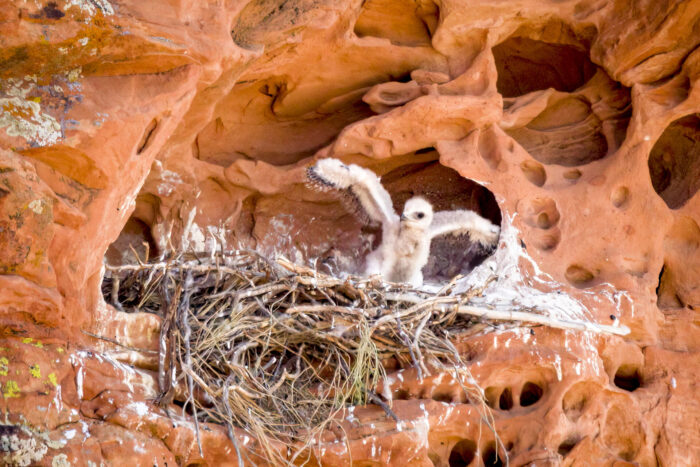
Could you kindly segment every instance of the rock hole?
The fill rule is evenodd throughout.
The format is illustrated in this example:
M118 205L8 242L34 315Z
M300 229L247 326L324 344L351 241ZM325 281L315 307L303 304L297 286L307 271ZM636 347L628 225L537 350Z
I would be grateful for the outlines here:
M629 189L625 186L620 186L613 190L610 198L612 203L615 207L620 208L626 205L630 193Z
M572 181L576 181L577 180L582 176L582 172L580 170L576 169L571 169L573 170L568 170L563 173L563 177L568 180Z
M683 206L700 188L700 130L700 114L696 113L679 119L671 123L662 134L652 148L648 162L650 176L653 187L670 209L677 209Z
M565 273L566 279L573 285L578 288L583 288L590 287L593 283L595 278L595 274L586 268L579 265L575 264L568 267Z
M662 284L664 276L664 274L666 270L666 265L664 264L661 269L658 277L658 281L657 286L655 290L655 292L657 296L657 304L658 306L659 299L659 295L662 288Z
M536 232L533 236L533 245L539 249L545 251L553 250L560 243L561 235L559 229L554 229L544 232Z
M602 158L608 154L608 142L604 133L604 122L595 114L589 102L585 98L577 96L570 96L559 100L550 105L525 126L506 131L533 157L544 164L555 164L568 167L583 165Z
M474 460L476 453L476 445L474 441L467 439L463 439L456 444L451 450L448 462L450 467L466 467Z
M158 254L156 243L152 236L150 227L143 221L137 217L131 216L127 222L116 240L109 246L105 255L108 264L113 265L132 264L137 262L134 256L134 250L140 259L145 260L147 251L149 257L154 257Z
M586 409L591 395L595 390L592 386L585 382L581 382L574 385L567 391L562 400L562 408L566 416L570 421L575 422L578 420Z
M145 129L137 150L137 155L140 155L148 146L151 141L155 131L158 125L158 121L154 118Z
M700 290L697 286L696 271L700 270L700 227L695 219L689 215L677 216L664 239L664 268L660 280L660 285L657 296L659 305L665 308L681 308L685 307L696 308L700 303Z
M657 301L657 306L662 309L681 308L685 306L683 302L679 296L675 286L673 275L671 270L665 263L659 274L659 281L656 289Z
M246 2L232 25L230 32L232 40L236 45L249 50L259 52L262 47L266 47L272 43L278 43L290 33L288 28L293 26L302 27L308 22L310 16L316 17L318 12L313 3L300 2L274 1L261 0L253 2Z
M438 6L432 1L396 0L368 0L363 3L361 12L354 26L354 32L359 37L373 36L389 39L394 45L411 46L421 46L430 45L433 34L437 27L440 12Z
M526 179L534 185L538 187L542 187L546 182L547 177L545 169L543 165L535 161L528 160L521 163L520 167Z
M558 454L562 456L562 457L566 457L573 448L578 444L579 440L577 437L568 438L559 445L557 450Z
M633 365L623 364L617 370L614 377L614 384L621 389L632 392L641 387L642 385L642 379L638 367Z
M486 467L495 466L503 466L504 464L498 452L494 443L490 443L484 451L482 459Z
M559 91L570 92L578 88L588 81L596 73L596 66L591 62L587 50L573 45L551 43L524 37L512 37L492 48L498 74L497 83L497 90L505 97L515 97L535 91L553 88Z
M454 401L453 393L451 391L447 390L444 390L440 391L435 391L432 396L432 399L436 401L450 403Z
M543 212L538 215L537 220L537 226L542 229L546 229L551 228L552 224L549 217L547 213Z
M499 143L499 140L492 127L487 127L479 138L478 145L479 153L483 159L491 169L498 170L502 160L502 149ZM509 138L508 145L508 151L512 153L514 146L514 141Z
M513 407L513 401L512 392L510 388L505 388L501 394L499 398L499 408L502 410L511 410Z
M414 398L408 390L404 389L400 389L395 391L394 396L393 396L395 400L408 400Z
M523 216L523 220L528 226L539 229L546 230L555 226L559 221L561 216L556 203L552 198L546 197L536 197L534 198L525 198L519 201L517 205L517 210L519 214Z
M152 235L148 220L147 208L151 205L144 201L145 198L140 195L137 200L135 213L127 221L116 240L109 245L105 254L104 261L111 266L118 266L128 264L135 264L139 261L146 261L160 254L158 247ZM140 294L129 292L128 288L120 287L120 282L110 271L106 271L101 286L101 291L106 302L111 304L121 311L131 311L140 304L136 297ZM132 287L139 287L139 284L133 284Z
M500 389L496 387L491 386L486 388L484 392L485 392L485 396L487 405L492 408L497 408L500 394Z
M540 400L544 392L542 387L532 382L526 382L523 387L521 391L520 398L520 405L523 407L534 405L536 403Z

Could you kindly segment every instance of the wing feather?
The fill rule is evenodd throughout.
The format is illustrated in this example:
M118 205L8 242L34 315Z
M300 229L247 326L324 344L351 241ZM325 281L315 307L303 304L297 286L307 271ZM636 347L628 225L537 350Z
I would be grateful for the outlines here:
M381 184L378 176L371 171L356 165L345 165L336 159L322 159L315 165L307 169L307 182L310 187L316 190L325 192L334 191L338 194L346 208L364 220L369 220L383 224L399 223L399 218L394 211L390 195Z
M468 234L471 240L484 246L492 246L496 244L499 236L500 228L481 216L472 211L466 210L455 210L451 211L443 211L435 213L430 228L430 237L451 234L455 235L464 234Z

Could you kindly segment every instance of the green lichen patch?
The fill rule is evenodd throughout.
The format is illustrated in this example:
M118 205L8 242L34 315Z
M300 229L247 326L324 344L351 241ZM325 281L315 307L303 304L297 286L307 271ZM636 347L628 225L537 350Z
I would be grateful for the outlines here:
M38 348L43 348L43 343L37 339L36 342L33 338L29 337L25 337L27 338L22 338L21 342L25 344L32 345Z
M51 372L53 373L48 374L47 378L48 378L49 383L55 387L59 386L58 385L57 377L56 377L55 373Z
M2 394L5 399L14 398L18 398L21 392L19 386L16 381L12 380L8 380L4 385L2 389Z

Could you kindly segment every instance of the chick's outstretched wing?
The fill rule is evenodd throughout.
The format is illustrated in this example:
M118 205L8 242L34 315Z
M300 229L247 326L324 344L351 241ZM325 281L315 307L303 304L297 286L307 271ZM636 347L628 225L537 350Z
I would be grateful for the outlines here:
M455 235L468 234L471 240L485 246L492 246L497 243L499 236L500 228L481 216L472 211L466 210L454 210L452 211L443 211L435 213L430 228L429 233L431 238L442 235L451 234Z
M354 213L366 222L374 222L384 224L399 223L398 215L394 211L390 195L381 184L378 176L369 170L353 164L347 165L336 159L328 158L320 160L314 165L307 169L307 183L314 189L319 191L336 192L347 209Z

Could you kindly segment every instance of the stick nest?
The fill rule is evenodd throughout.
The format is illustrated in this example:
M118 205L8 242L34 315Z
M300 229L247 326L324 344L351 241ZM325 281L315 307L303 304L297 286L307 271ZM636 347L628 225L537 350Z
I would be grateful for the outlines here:
M458 296L450 295L451 282L436 294L414 289L404 284L390 284L374 278L332 277L281 258L273 262L252 251L239 251L225 255L214 255L205 259L180 256L172 260L119 266L107 266L102 290L107 301L123 311L146 311L162 316L159 362L160 405L167 408L184 391L183 406L195 415L196 429L200 421L215 422L225 425L241 459L234 428L244 429L259 441L263 456L276 463L292 462L286 448L293 445L297 455L321 440L322 433L347 405L377 403L392 417L390 395L375 392L385 375L385 363L391 361L416 368L420 378L431 370L450 371L462 382L469 399L481 407L485 423L493 427L482 393L467 370L452 342L455 335L480 331L486 326L480 318L457 313L456 308L482 292L476 289Z

